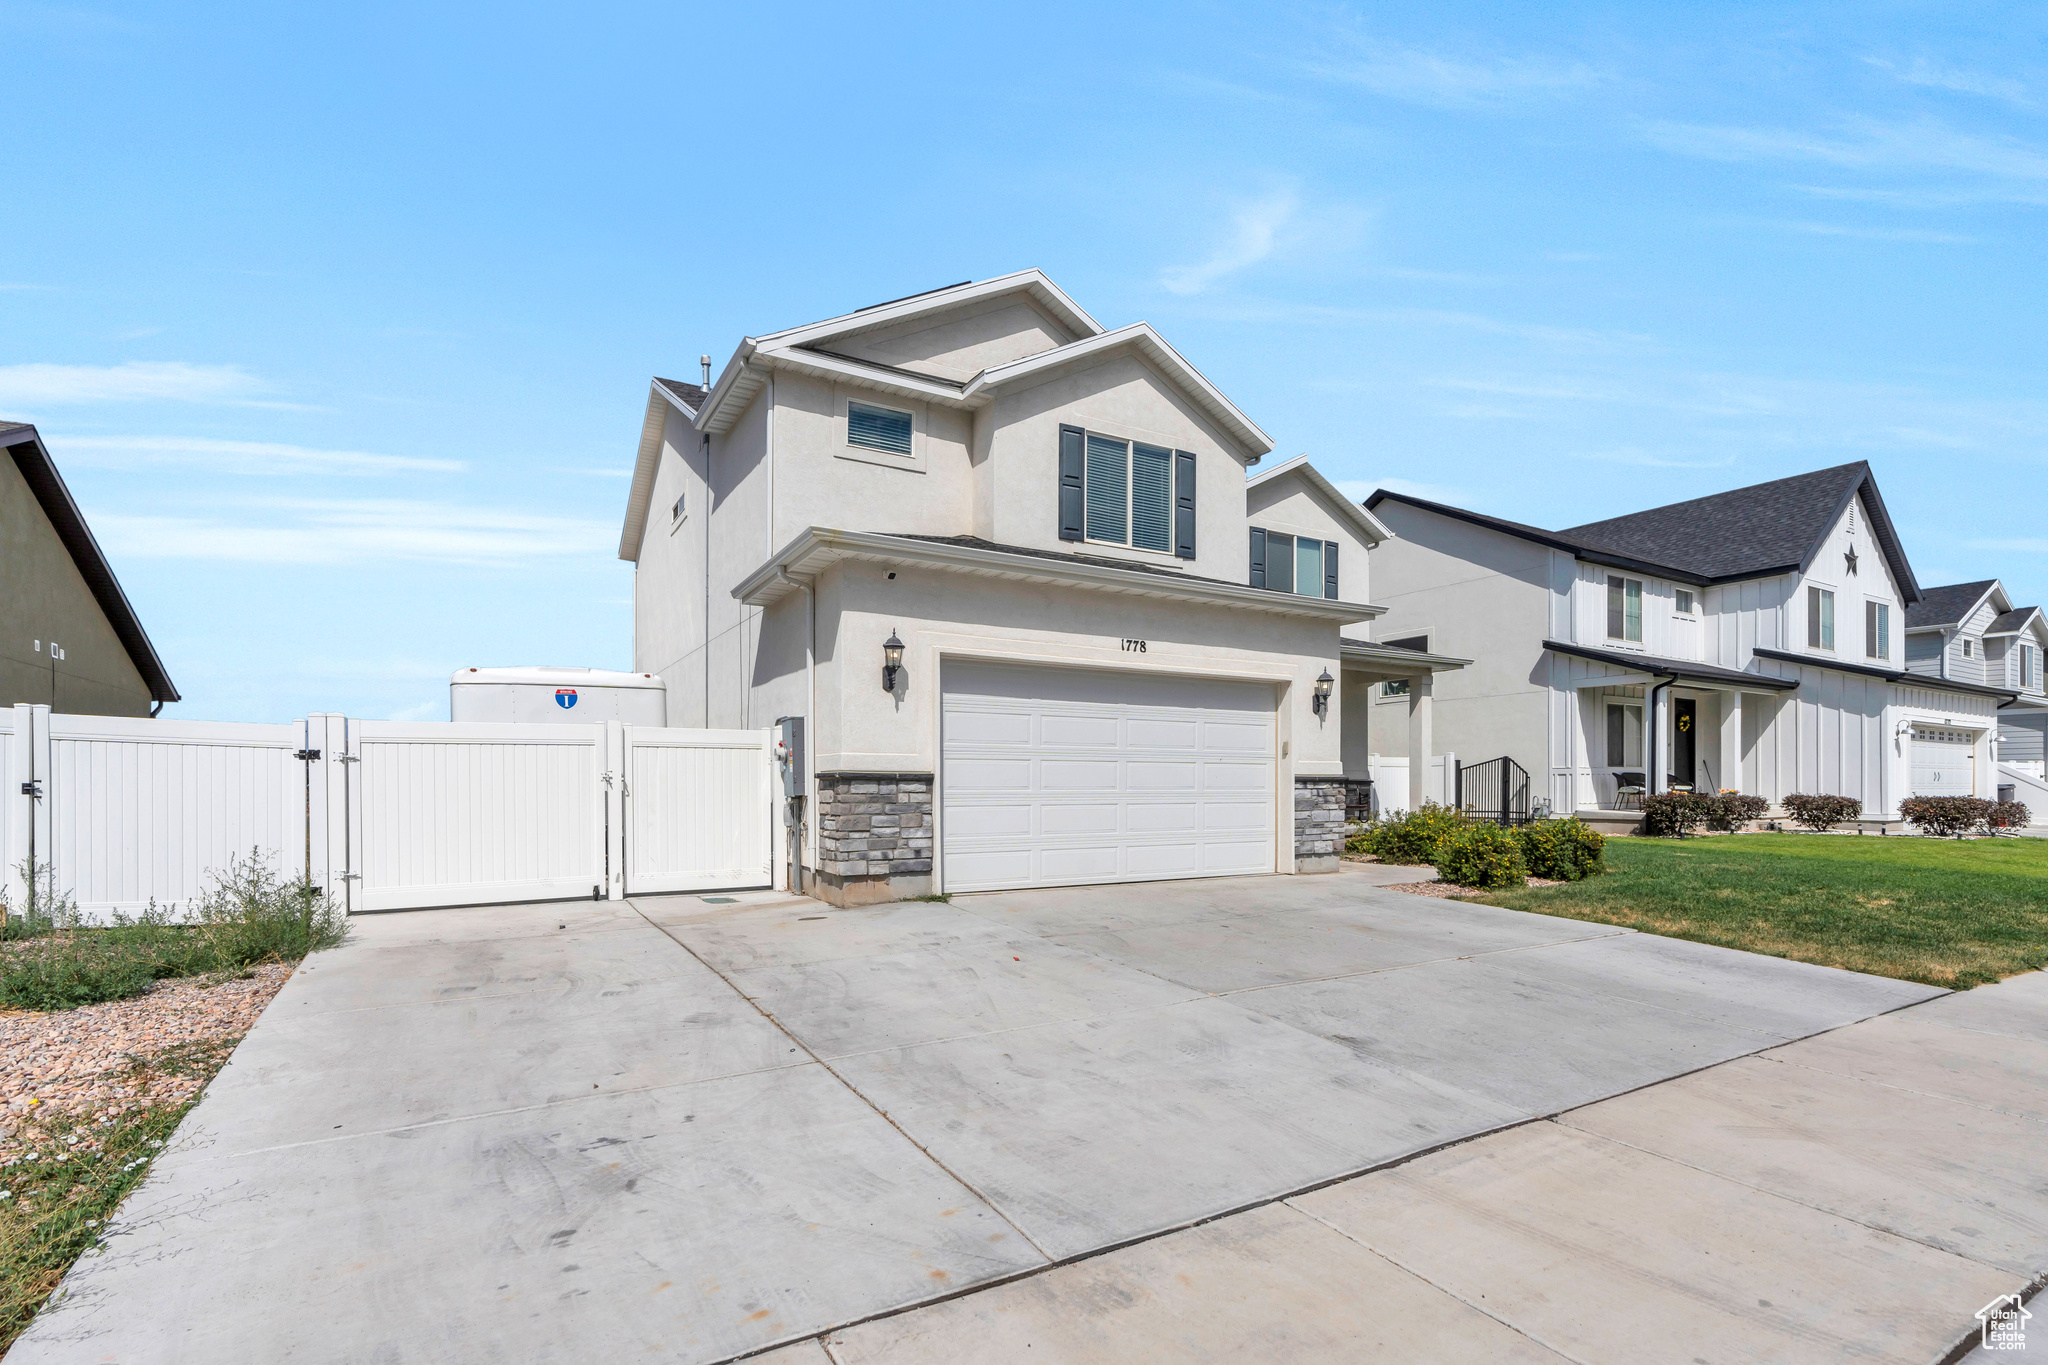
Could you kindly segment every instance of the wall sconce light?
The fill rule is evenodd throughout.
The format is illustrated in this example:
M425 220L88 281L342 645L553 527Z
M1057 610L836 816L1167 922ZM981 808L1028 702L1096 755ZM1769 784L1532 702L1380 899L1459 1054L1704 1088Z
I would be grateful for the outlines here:
M1315 682L1312 703L1312 708L1319 717L1326 716L1329 701L1335 680L1326 668Z
M892 628L892 633L884 645L885 662L883 676L885 692L894 693L896 678L901 666L904 645Z

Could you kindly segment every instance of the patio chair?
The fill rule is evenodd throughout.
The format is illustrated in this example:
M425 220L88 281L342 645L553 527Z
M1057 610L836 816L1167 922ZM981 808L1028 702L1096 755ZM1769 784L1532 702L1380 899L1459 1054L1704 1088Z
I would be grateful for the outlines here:
M1642 809L1642 801L1647 789L1646 774L1639 772L1619 772L1614 775L1617 783L1615 798L1615 810Z

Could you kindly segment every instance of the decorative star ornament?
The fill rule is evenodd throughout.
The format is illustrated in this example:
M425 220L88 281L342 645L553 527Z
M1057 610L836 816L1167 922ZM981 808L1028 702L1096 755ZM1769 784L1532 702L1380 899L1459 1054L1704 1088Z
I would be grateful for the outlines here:
M1845 554L1847 572L1851 575L1857 574L1858 568L1858 558L1853 545Z

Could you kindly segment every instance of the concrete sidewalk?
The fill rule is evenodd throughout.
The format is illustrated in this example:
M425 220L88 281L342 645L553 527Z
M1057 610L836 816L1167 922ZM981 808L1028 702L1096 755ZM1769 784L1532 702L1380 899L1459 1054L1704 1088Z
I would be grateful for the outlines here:
M1462 1291L1396 1264L1429 1253L1430 1172L1530 1131L1514 1126L1939 995L1927 988L1564 920L1382 891L1367 874L1021 892L842 912L786 895L479 909L363 917L354 942L308 961L247 1038L113 1226L105 1252L83 1259L8 1361L579 1361L641 1355L708 1364L844 1331L847 1351L911 1351L890 1335L992 1303L1187 1252L1187 1284L1258 1284L1246 1258L1269 1266L1273 1292L1369 1296L1273 1340L1311 1360L1319 1339L1357 1360L1374 1339L1403 1360L1429 1357L1415 1334L1466 1321ZM1448 1187L1513 1203L1548 1171L1562 1172L1552 1238L1673 1156L1601 1157L1619 1138L1554 1122L1536 1128L1566 1146L1490 1180L1459 1168ZM1229 1313L1255 1347L1273 1324L1219 1288L1172 1312L1204 1340L1230 1341ZM1555 1302L1571 1259L1502 1243L1492 1254ZM1333 1190L1373 1190L1409 1211L1417 1247L1362 1242L1401 1222L1378 1208L1348 1213ZM1483 1352L1514 1358L1528 1330L1466 1326ZM2028 1254L2024 1232L1982 1217L1971 1223L2018 1264ZM914 1317L870 1319L1020 1276L1018 1283ZM1101 1329L1150 1349L1145 1330L1112 1318ZM1313 1196L1301 1192L1392 1166Z
M1014 1361L1326 1362L1476 1360L1695 1365L1700 1362L1944 1361L1975 1337L1974 1312L1998 1295L2023 1290L2048 1271L2048 979L2037 973L1894 1013L1425 1156L1409 1163L960 1299L844 1330L788 1362L882 1365Z

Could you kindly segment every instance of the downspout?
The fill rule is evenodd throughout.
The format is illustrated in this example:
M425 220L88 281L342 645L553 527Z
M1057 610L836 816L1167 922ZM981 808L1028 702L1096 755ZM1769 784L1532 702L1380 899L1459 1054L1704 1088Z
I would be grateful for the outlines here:
M816 841L816 821L810 816L814 806L810 799L814 790L815 755L818 741L815 702L814 646L815 638L815 603L812 585L792 578L786 567L778 567L778 574L785 583L803 590L806 606L806 649L805 672L806 677L805 794L803 843L804 851L811 857L813 869L817 866Z
M710 619L711 601L711 533L712 511L715 504L715 492L712 477L710 432L702 434L702 449L706 486L702 519L704 548L703 603L701 646L703 682L701 702L703 728L709 729L709 696L711 688L711 675L709 646L712 635Z

